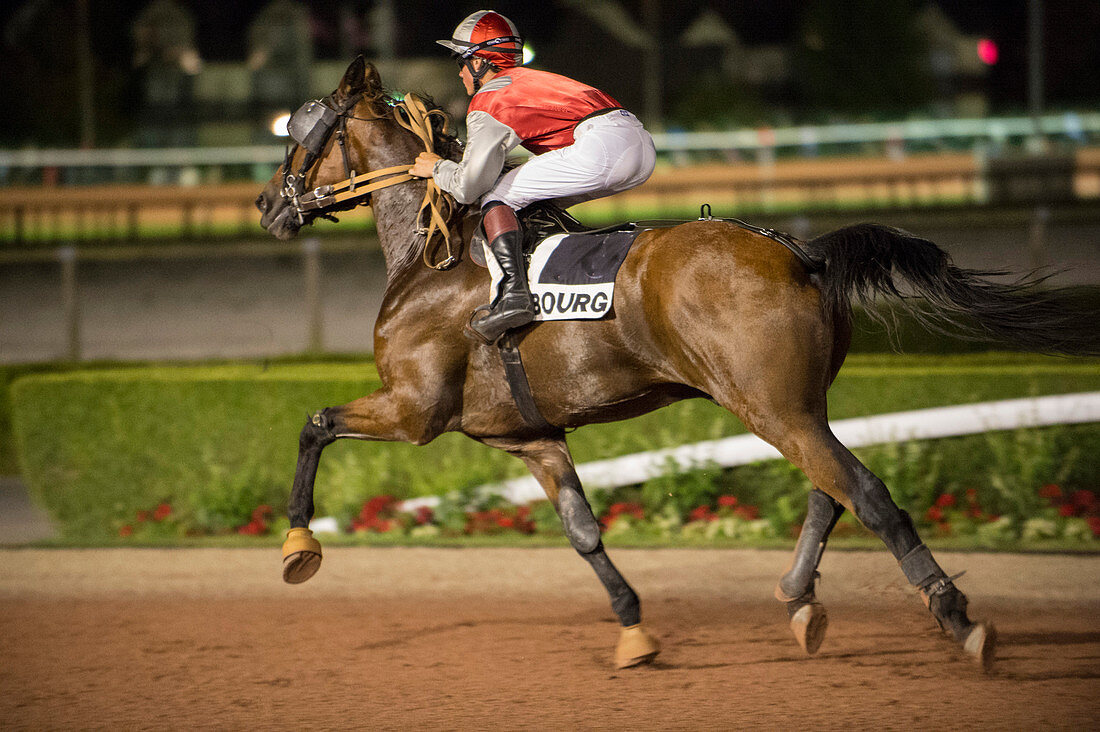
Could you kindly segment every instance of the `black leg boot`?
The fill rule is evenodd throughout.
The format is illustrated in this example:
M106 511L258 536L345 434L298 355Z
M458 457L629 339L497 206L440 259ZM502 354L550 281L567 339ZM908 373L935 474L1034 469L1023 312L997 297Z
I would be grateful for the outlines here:
M799 537L790 569L780 580L775 589L775 597L786 604L790 626L797 641L804 651L811 655L817 652L823 642L828 625L828 617L824 607L815 597L815 583L818 576L817 568L823 554L829 534L844 511L844 507L818 489L814 489L808 496L808 512Z
M791 566L779 581L775 589L775 595L778 600L788 603L790 613L794 614L789 605L801 601L808 602L814 599L815 582L818 576L817 569L820 562L830 533L844 511L844 507L819 489L814 488L808 496L808 512L797 542Z
M952 577L947 576L935 561L927 547L922 543L906 554L899 563L909 582L919 589L922 598L942 630L963 646L964 651L988 669L992 664L995 650L996 634L994 626L987 622L971 622L967 612L968 602L966 596L954 586Z
M490 239L490 249L498 263L503 274L498 296L490 306L488 313L479 318L476 311L468 327L488 344L494 343L507 331L530 323L534 318L535 314L528 283L522 248L522 235L514 211L501 202L492 202L485 207L484 220L487 235Z

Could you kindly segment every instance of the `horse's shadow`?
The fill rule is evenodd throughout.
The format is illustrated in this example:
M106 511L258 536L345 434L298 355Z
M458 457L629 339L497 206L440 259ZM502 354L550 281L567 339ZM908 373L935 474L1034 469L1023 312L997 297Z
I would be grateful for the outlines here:
M1002 633L999 637L999 651L996 663L989 676L1016 681L1100 680L1100 655L1084 655L1065 658L1059 668L1028 670L1032 664L1047 656L1033 651L1033 647L1044 646L1064 647L1100 644L1100 632L1064 632L1053 631L1037 633ZM791 655L746 661L734 661L698 664L669 662L658 659L648 666L658 671L675 670L703 670L765 664L806 663L808 657ZM873 659L889 656L900 656L918 654L917 648L899 648L844 652L825 652L812 659L818 662L860 663L861 659L874 666ZM927 663L910 661L909 665L923 666ZM1070 664L1081 664L1075 669Z

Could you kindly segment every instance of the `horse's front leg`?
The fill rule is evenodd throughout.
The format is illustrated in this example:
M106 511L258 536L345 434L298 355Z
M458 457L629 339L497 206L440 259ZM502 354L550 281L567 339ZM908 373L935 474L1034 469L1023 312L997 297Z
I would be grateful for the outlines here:
M791 628L801 647L809 654L815 654L824 639L828 623L826 611L815 595L815 583L818 576L817 569L823 555L829 534L845 510L844 506L816 488L808 495L808 512L798 539L791 565L775 587L775 598L786 603Z
M598 523L585 497L567 445L563 439L547 438L523 443L507 443L495 440L483 440L488 444L504 449L522 459L544 490L557 511L572 546L592 567L610 596L612 608L619 619L622 627L615 655L615 663L618 668L625 668L649 662L659 653L660 647L656 639L641 627L640 599L608 557L603 546Z
M404 399L399 393L384 388L362 398L341 406L324 409L310 417L300 433L298 458L288 510L291 528L283 547L284 566L283 577L286 582L294 584L306 581L316 573L321 563L321 547L308 528L314 513L314 487L321 451L338 438L351 438L368 440L426 442L442 430L429 416L434 412L425 408L423 400Z

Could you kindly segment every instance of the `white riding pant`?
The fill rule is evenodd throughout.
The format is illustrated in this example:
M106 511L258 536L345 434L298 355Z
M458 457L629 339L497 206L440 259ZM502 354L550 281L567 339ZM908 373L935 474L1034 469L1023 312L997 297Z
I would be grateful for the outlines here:
M574 129L574 141L572 145L535 156L500 177L489 192L482 199L482 204L499 200L517 211L537 201L554 200L563 208L628 190L645 182L654 170L656 155L653 139L635 116L626 110L616 110L583 121Z

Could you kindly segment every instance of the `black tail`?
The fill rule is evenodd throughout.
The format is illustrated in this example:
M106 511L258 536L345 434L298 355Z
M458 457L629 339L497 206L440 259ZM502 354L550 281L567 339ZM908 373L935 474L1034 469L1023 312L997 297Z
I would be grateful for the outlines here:
M826 305L848 314L853 294L872 317L889 324L873 305L876 295L890 295L927 330L965 339L992 342L1011 349L1066 355L1100 356L1100 314L1086 288L1043 288L1044 277L1031 276L1006 284L988 280L1005 272L966 270L953 265L948 254L933 243L895 228L874 224L859 224L828 233L804 244L807 253L823 267L818 273ZM919 300L900 291L895 278L905 282Z

